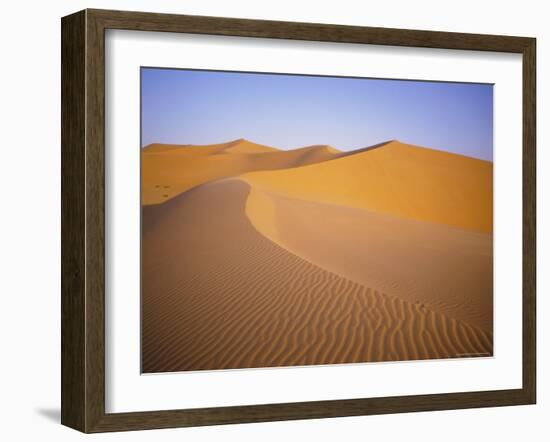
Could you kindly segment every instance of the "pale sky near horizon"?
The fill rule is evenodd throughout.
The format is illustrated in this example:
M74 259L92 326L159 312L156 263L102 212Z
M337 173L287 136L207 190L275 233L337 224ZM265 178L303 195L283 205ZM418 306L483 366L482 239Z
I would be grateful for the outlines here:
M493 157L493 86L486 84L459 83L268 74L152 68L141 68L141 129L142 147L155 143L184 144L215 144L242 138L282 149L289 149L318 144L328 144L342 151L350 151L393 139L408 143L492 161Z

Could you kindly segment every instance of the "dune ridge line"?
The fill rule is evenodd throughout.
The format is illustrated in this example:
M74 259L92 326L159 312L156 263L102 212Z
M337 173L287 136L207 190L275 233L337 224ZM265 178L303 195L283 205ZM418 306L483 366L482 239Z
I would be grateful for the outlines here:
M285 151L241 139L210 146L152 144L142 150L142 370L147 373L177 371L289 366L493 356L492 163L393 140L350 152L342 152L323 144Z

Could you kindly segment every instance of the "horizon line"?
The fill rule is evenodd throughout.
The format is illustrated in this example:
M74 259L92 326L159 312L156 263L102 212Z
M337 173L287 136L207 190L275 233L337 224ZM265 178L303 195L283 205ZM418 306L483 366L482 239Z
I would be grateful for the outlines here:
M494 163L493 159L490 160L458 153L451 151L410 143L397 139L392 139L346 151L330 144L320 144L322 143L304 145L288 149L284 149L268 144L260 143L247 138L241 137L242 138L233 139L229 141L223 142L204 144L188 144L166 143L150 143L140 148L143 150L155 145L166 146L174 146L174 148L197 147L208 147L220 145L229 145L234 143L245 142L272 149L282 152L291 151L313 147L327 147L338 151L346 156L376 149L394 142L410 146L416 148L430 150L449 154L491 163Z

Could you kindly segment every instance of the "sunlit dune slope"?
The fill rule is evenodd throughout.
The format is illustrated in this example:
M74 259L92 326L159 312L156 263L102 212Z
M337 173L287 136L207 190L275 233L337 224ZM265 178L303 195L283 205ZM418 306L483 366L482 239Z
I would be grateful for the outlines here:
M493 326L493 288L492 235L488 233L459 229L445 225L425 222L366 210L291 198L252 188L247 200L246 214L256 230L279 246L319 267L367 287L373 287L380 291L480 328L490 333Z
M248 173L241 177L256 188L294 198L365 209L413 219L484 232L492 232L493 187L491 162L440 151L413 146L396 141L392 141L374 148L336 156L332 160L291 169Z
M162 203L187 190L204 183L253 171L291 168L328 160L336 157L342 153L329 146L313 146L287 151L283 151L251 142L243 139L239 139L228 143L204 146L154 144L142 149L142 205Z

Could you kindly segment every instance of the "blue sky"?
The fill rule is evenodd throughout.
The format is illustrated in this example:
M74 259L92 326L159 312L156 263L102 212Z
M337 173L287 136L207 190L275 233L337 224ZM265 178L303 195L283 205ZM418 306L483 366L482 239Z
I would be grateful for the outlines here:
M346 152L392 139L492 161L493 155L493 85L454 83L249 73L150 68L141 68L142 102L142 147L154 143L193 144L212 144L242 138L283 149L289 149L317 144L328 144Z

